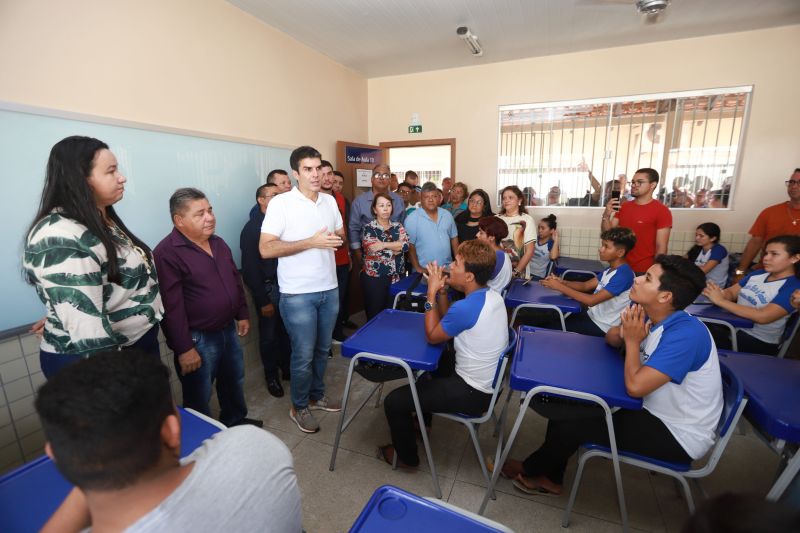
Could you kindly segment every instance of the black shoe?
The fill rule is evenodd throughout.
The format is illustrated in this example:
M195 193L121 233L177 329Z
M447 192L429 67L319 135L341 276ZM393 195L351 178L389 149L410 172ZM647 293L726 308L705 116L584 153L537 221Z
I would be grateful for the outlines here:
M247 418L245 417L231 427L245 425L252 425L256 427L262 428L263 426L263 421L260 420Z
M276 376L271 378L267 379L267 388L269 393L274 397L279 398L284 396L284 390L280 382Z
M329 350L328 357L328 359L332 359L333 357L333 355L332 350Z
M350 320L348 319L342 323L342 326L349 329L358 329L359 326Z
M342 333L334 333L332 336L332 340L333 344L341 344L348 338Z

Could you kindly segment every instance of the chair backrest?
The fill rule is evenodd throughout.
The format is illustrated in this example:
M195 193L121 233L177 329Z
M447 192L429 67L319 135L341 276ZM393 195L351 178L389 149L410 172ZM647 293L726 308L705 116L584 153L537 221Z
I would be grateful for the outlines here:
M737 410L743 399L744 395L744 388L740 379L725 366L721 364L720 367L722 379L723 408L719 423L717 430L717 434L721 437L725 436L730 429L736 415Z
M561 274L560 278L565 281L585 281L598 277L596 273L592 271L575 269L567 269Z
M508 328L508 344L501 354L497 365L494 378L492 384L492 386L496 393L499 388L497 386L498 380L502 380L502 373L504 372L507 361L516 346L517 334L513 328Z
M733 433L748 400L744 396L744 388L740 379L722 363L720 363L722 382L723 408L716 432L716 441L706 464L702 467L689 473L693 477L701 477L709 474L715 467L723 453Z
M786 354L794 339L800 326L800 312L795 311L789 316L781 339L781 343L779 351L777 355L778 358L783 358Z

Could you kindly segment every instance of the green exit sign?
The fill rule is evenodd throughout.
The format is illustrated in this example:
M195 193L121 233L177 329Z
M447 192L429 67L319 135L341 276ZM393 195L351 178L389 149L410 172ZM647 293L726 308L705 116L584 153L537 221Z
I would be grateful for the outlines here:
M409 125L408 129L408 133L412 134L417 133L422 133L422 125Z

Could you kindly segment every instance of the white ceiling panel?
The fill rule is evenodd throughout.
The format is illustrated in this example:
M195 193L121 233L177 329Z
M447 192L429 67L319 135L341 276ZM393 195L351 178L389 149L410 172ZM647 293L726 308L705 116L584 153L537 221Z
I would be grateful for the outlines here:
M578 51L741 31L800 23L800 0L673 0L665 12L655 20L636 13L635 0L227 0L232 4L275 28L367 77L377 77ZM484 49L483 57L473 57L456 34L456 27L467 26L479 39Z

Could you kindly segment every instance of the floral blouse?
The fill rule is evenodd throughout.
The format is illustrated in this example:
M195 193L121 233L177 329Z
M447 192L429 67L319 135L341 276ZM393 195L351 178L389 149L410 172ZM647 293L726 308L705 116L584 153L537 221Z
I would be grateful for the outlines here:
M364 256L363 272L372 277L391 277L392 283L397 282L404 271L404 253L408 251L409 247L407 234L403 226L398 222L391 222L391 226L385 230L375 219L364 226L362 234L362 249ZM369 246L378 242L403 242L402 253L396 254L390 250L384 249L376 251L372 251Z

